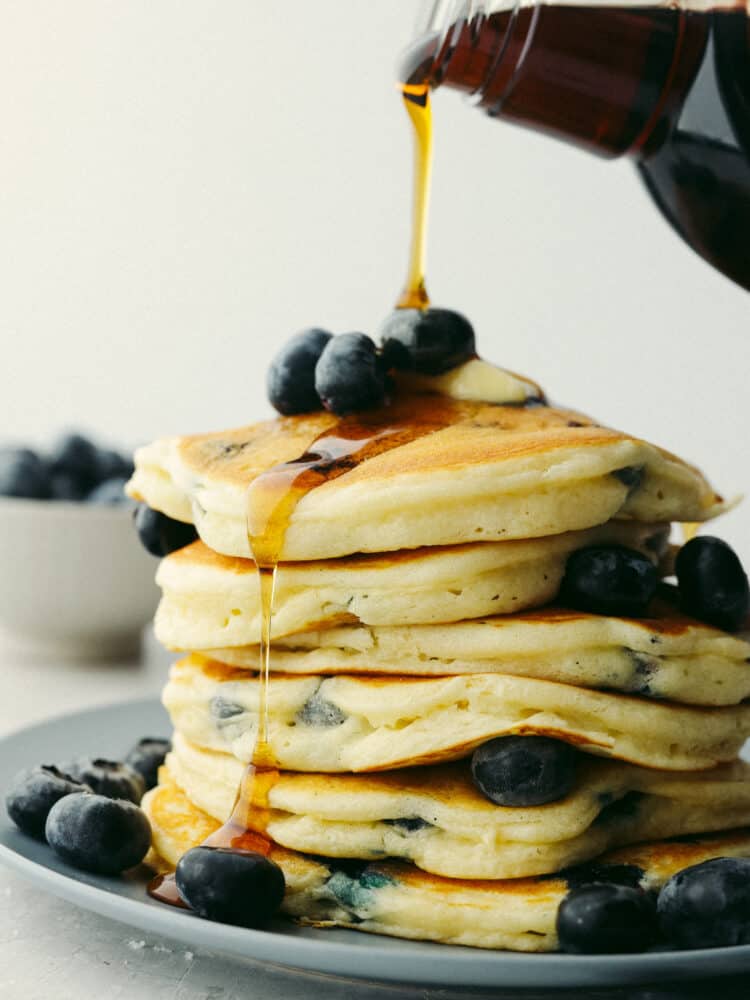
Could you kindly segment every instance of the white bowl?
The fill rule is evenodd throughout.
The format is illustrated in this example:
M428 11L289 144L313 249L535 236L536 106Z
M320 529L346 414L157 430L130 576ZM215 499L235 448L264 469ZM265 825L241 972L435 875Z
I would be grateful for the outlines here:
M153 617L159 594L154 579L157 563L141 546L132 523L131 505L99 505L58 501L43 501L0 497L0 626L30 644L65 656L110 658L131 653L138 647L142 627Z

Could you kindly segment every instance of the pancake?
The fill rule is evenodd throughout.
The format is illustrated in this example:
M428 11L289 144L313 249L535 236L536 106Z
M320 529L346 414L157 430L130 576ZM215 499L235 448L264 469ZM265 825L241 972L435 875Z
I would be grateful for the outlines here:
M704 521L722 511L722 502L698 470L653 445L598 425L579 413L551 407L495 405L409 395L386 407L343 420L325 412L277 419L226 432L162 439L136 452L136 471L128 487L130 495L178 520L193 522L209 548L227 555L249 557L246 523L246 491L251 480L280 463L294 461L316 445L322 477L330 480L304 495L293 511L280 556L283 561L329 559L357 552L384 552L428 546L539 537L588 528L615 517L649 522ZM373 433L382 435L363 463L353 458L351 440L343 458L335 459L337 436L344 435L362 442Z
M627 881L651 891L659 888L670 876L688 866L718 857L750 857L750 830L745 828L718 835L627 847L597 859L596 866L568 870L560 876L478 881L448 879L429 874L403 862L385 861L370 863L316 859L276 846L269 856L282 867L287 884L282 912L305 923L329 927L345 927L372 933L478 947L533 952L555 951L557 944L555 923L558 906L571 886L586 881ZM219 823L196 807L163 771L160 785L146 795L142 803L151 823L157 865L166 870L174 867L183 854L217 829Z
M740 762L689 775L644 769L616 762L587 758L579 766L574 790L561 801L534 808L504 808L493 804L475 789L466 763L407 769L373 775L334 775L281 772L268 797L269 810L260 814L266 825L252 826L284 847L310 854L371 860L387 857L408 860L424 871L453 878L500 879L551 873L593 858L609 849L634 842L730 829L750 824L750 765ZM245 767L231 755L201 750L175 733L174 748L166 763L168 774L195 805L222 823L231 813Z
M569 553L588 545L611 542L637 548L655 559L666 550L667 528L659 525L642 525L635 522L612 522L593 529L543 539L429 548L378 555L362 555L333 560L282 564L278 574L274 601L273 638L351 621L372 625L402 625L457 621L494 614L504 614L547 603L557 595ZM161 562L156 578L164 593L155 619L158 639L170 648L188 650L258 643L260 632L260 609L258 575L253 561L217 555L199 541L172 554Z
M419 676L451 676L480 673L496 673L548 680L602 690L611 690L686 704L717 706L736 704L750 697L750 642L681 616L667 603L654 602L647 620L615 618L555 608L446 625L419 625L407 627L344 626L275 640L271 660L273 670L287 674L371 674ZM215 648L203 651L208 658L230 665L256 670L259 662L259 646Z
M493 737L514 733L548 735L576 745L587 752L666 770L700 770L733 759L750 732L750 705L716 708L687 707L534 679L484 673L434 678L271 675L269 698L269 743L281 769L303 771L372 771L458 759ZM244 762L250 759L257 731L259 690L257 676L193 655L174 665L162 697L176 730L200 747L229 752Z

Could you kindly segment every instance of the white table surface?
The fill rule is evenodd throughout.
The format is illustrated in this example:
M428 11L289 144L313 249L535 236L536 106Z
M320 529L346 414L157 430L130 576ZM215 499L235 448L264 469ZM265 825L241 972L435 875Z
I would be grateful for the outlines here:
M0 1000L242 1000L345 1000L447 1000L452 997L488 996L539 1000L543 997L638 1000L707 1000L721 990L722 1000L748 1000L750 980L722 980L718 983L594 993L502 992L483 994L360 983L291 972L251 962L235 960L200 950L190 952L185 946L94 915L27 886L20 878L0 867ZM64 664L25 650L0 634L0 734L66 711L158 693L164 681L168 657L147 634L140 662L100 664Z

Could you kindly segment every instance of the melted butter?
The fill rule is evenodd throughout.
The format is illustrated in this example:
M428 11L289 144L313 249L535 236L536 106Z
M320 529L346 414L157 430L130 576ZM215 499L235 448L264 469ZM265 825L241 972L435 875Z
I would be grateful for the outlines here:
M522 404L531 399L545 400L544 394L539 385L530 380L476 357L443 374L431 376L408 372L396 372L394 376L398 389L408 394L420 393L437 394L459 401L484 402L494 404Z

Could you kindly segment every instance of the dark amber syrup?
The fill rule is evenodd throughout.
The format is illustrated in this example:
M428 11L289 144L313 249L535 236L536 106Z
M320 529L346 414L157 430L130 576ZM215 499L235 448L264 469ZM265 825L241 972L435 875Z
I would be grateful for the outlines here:
M147 887L148 893L152 898L161 903L185 909L191 909L182 899L178 891L174 874L164 874L157 876L150 881Z
M432 119L430 89L426 83L411 84L405 83L401 88L404 104L413 126L414 142L414 181L412 237L409 267L406 284L397 304L397 308L410 308L423 309L430 305L425 283L427 226L432 160Z

